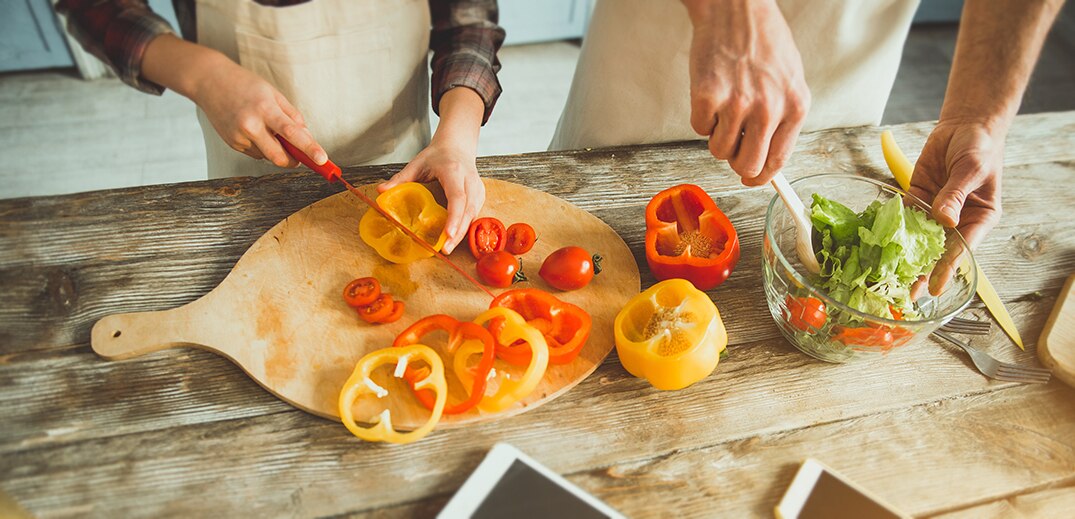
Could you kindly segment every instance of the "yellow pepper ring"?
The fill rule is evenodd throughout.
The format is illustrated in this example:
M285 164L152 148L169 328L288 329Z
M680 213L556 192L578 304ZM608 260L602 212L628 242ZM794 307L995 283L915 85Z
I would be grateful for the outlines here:
M447 210L438 204L430 191L421 184L413 182L407 182L394 187L377 196L376 204L394 217L438 251L442 248L447 238L444 230L447 220ZM431 253L372 208L365 212L359 224L359 234L361 239L370 246L382 257L392 262L401 264L431 257Z
M400 348L386 348L374 351L364 356L356 365L354 370L341 391L338 404L341 421L350 432L360 439L373 442L382 441L399 444L412 442L421 439L432 431L441 418L447 399L447 387L442 359L434 350L420 343ZM435 391L436 398L432 414L425 424L409 432L401 433L392 427L391 412L388 408L374 418L375 422L371 427L360 427L355 422L351 408L359 396L369 393L381 398L388 395L388 391L376 384L370 377L373 371L380 366L392 363L396 364L395 376L401 377L408 363L420 360L427 362L430 366L429 375L415 384L415 390L430 389Z
M499 338L509 345L520 339L531 348L531 360L521 378L511 379L504 377L495 393L483 397L477 407L483 412L494 413L506 410L529 395L541 381L548 366L549 352L547 343L542 333L530 324L518 313L505 307L494 307L480 314L474 321L477 325L483 325L492 319L503 318L505 322ZM476 344L462 345L455 355L453 362L453 370L468 391L473 387L473 375L467 367L467 361L472 355L481 353L482 349Z

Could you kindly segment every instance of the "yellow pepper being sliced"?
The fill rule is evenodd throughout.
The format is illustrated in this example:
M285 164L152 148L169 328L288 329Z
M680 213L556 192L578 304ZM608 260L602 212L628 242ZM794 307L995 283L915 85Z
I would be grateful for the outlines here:
M441 418L447 399L447 388L443 363L439 355L430 347L418 344L397 348L386 348L374 351L361 358L341 391L338 404L340 417L345 427L357 437L366 441L377 442L381 441L400 444L413 442L422 438L432 431ZM402 433L395 430L392 424L390 409L385 409L378 416L371 419L372 427L361 427L356 424L353 416L352 407L357 398L364 394L373 394L379 398L385 397L390 393L371 379L371 375L375 369L383 365L393 363L397 366L393 375L402 378L407 368L408 363L423 361L429 365L429 375L414 384L415 390L431 389L437 394L431 415L425 424L409 432Z
M447 219L447 210L438 204L429 190L419 183L410 182L401 184L380 194L376 199L377 205L390 214L439 252L446 240L444 229ZM399 264L412 262L421 259L432 257L431 253L371 207L363 216L359 225L359 234L362 240L376 250L378 254L387 260Z
M674 278L659 283L631 299L618 314L614 322L614 334L617 353L624 368L634 376L647 379L656 389L673 390L685 388L711 374L717 365L721 352L725 350L728 342L726 330L716 307L707 295L683 279Z
M476 407L483 412L494 413L506 410L529 395L537 386L544 376L549 360L549 350L544 336L538 329L531 325L518 313L505 307L493 307L479 315L473 322L481 326L494 319L503 319L505 325L500 329L498 338L506 344L512 344L521 339L531 350L530 362L521 378L513 379L503 372L495 373L499 383L495 392L482 398ZM482 344L471 342L461 346L454 356L453 363L453 370L469 393L473 385L474 374L466 363L471 356L483 353Z

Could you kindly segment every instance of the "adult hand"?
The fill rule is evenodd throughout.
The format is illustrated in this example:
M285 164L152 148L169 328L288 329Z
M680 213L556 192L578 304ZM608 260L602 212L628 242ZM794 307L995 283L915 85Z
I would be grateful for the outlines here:
M383 192L404 182L427 182L438 180L443 189L448 203L448 213L445 231L448 237L443 248L444 254L450 254L466 236L470 223L479 212L485 200L485 187L478 174L474 154L460 147L434 140L429 146L424 149L401 170L388 181L378 185L378 191Z
M305 153L318 164L324 164L328 158L326 152L315 140L306 126L302 115L277 89L256 74L228 60L218 66L208 67L202 71L191 97L204 112L219 135L230 147L255 159L264 158L281 167L293 167L298 165L297 161L286 153L274 136L278 133Z
M684 0L693 24L693 35L690 53L691 107L691 125L696 132L709 138L709 149L715 158L726 160L747 186L757 186L768 182L784 166L792 151L810 105L810 94L805 80L801 58L786 21L773 0L731 0L724 2Z
M972 248L976 247L1001 218L1001 182L1005 129L992 127L981 121L949 121L941 120L928 138L915 167L911 182L910 192L932 205L932 217L944 226L957 228Z

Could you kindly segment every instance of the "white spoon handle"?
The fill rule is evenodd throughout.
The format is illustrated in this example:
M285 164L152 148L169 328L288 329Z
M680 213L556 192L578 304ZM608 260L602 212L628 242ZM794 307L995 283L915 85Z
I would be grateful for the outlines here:
M820 272L820 266L817 261L812 244L812 225L805 206L782 173L778 173L770 182L784 203L793 219L797 228L796 248L800 261L808 271L815 274Z

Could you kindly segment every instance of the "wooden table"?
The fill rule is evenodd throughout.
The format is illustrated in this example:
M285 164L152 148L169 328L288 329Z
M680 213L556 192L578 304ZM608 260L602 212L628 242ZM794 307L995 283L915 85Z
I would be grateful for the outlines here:
M315 516L429 516L439 509L496 441L510 442L629 516L768 516L803 458L814 456L912 514L978 517L1012 509L1036 515L1061 515L1075 510L1075 390L1060 384L1025 386L989 381L973 370L963 354L931 342L873 361L831 366L797 352L779 335L766 309L761 285L760 238L769 189L745 189L696 142L479 159L482 175L526 184L564 198L604 219L623 236L643 266L643 205L659 190L684 180L704 186L733 221L742 239L742 259L729 281L711 293L729 329L730 355L709 378L681 392L659 392L624 372L614 354L578 387L548 405L516 417L462 430L439 431L415 445L388 446L360 443L340 425L299 411L269 395L225 359L194 349L166 351L122 363L96 358L88 343L92 323L110 313L172 308L195 299L217 285L248 246L281 218L338 190L306 172L0 202L0 488L39 517L198 515ZM1028 342L1028 352L1020 353L998 331L973 343L1005 359L1034 364L1033 346L1064 278L1075 269L1075 230L1070 213L1075 199L1075 112L1018 117L1007 144L1004 218L977 253ZM876 127L804 134L786 174L791 177L828 172L852 172L887 179ZM916 155L933 125L920 122L891 128L910 155ZM392 166L348 170L348 179L365 183L392 173ZM986 317L977 300L967 313ZM655 281L643 267L644 288Z

